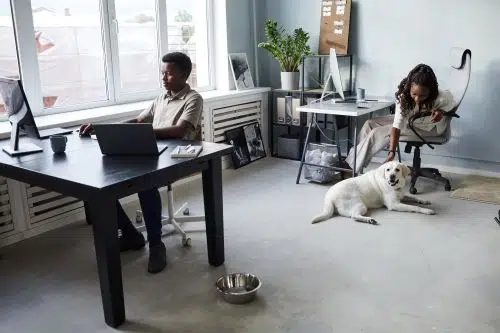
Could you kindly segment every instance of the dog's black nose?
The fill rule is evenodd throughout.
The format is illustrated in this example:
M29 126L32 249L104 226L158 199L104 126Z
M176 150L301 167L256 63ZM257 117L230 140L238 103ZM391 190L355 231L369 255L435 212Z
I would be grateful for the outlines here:
M396 176L394 175L390 175L390 181L392 181L392 182L396 180Z

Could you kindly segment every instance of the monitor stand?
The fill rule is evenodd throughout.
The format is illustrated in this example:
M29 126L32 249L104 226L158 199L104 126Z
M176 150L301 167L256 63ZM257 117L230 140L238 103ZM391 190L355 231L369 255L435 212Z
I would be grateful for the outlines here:
M19 141L19 125L17 124L13 124L11 132L10 144L2 147L4 152L5 152L11 156L16 156L42 152L43 150L42 148L34 144L29 142L25 142L21 143Z
M2 147L3 151L13 157L23 155L41 152L44 150L42 148L32 143L24 143L19 145L17 150L13 149L13 147L9 145L5 146Z

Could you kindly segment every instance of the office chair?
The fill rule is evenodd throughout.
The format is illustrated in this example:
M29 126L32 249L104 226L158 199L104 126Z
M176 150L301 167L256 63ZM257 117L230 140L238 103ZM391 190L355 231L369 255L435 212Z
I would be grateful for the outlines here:
M205 215L190 216L189 208L187 202L182 205L175 211L172 187L173 186L169 185L167 187L167 205L168 215L162 215L162 225L166 225L170 224L174 227L174 231L167 233L169 235L176 232L182 235L182 245L185 247L189 247L191 244L191 240L188 236L186 232L182 227L182 223L193 222L205 222ZM136 226L137 230L141 232L145 230L145 226L143 223L143 215L141 210L136 210L136 223L139 226Z
M190 247L191 241L186 232L182 227L182 224L187 222L196 223L205 222L205 216L203 215L191 216L187 202L175 211L174 204L173 193L171 183L167 187L167 205L168 215L166 216L162 215L162 225L164 226L170 224L174 227L174 231L166 233L166 236L176 232L182 235L182 245L185 247ZM141 210L136 210L136 218L137 230L141 232L145 230L145 226L143 223L143 215ZM202 134L201 127L198 127L195 140L200 141L202 140Z
M416 182L419 177L423 177L433 179L444 184L445 190L450 191L451 185L448 179L442 176L438 169L432 168L421 168L420 148L425 145L429 146L432 150L434 145L444 145L451 139L451 118L460 118L457 114L458 109L464 97L468 87L470 79L471 65L471 52L469 49L457 48L453 48L450 53L451 57L452 77L450 81L457 86L457 90L452 92L457 101L456 106L450 111L445 113L447 124L446 130L441 136L429 138L424 138L415 130L414 123L416 119L429 116L431 112L423 112L410 117L408 125L414 135L401 136L398 142L406 142L405 153L411 153L412 148L414 148L413 163L411 170L410 194L416 194L417 190L415 186Z

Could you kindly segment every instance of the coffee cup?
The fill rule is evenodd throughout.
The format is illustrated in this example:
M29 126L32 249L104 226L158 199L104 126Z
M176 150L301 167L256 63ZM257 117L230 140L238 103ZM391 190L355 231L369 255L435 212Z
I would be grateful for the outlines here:
M67 137L63 135L54 135L50 136L50 141L52 149L54 153L63 153L65 150L66 149Z

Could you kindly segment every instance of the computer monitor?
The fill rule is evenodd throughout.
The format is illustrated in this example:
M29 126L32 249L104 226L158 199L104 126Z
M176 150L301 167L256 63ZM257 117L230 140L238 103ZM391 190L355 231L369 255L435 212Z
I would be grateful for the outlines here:
M29 142L19 143L19 135L23 133L30 137L36 139L40 139L40 135L37 127L23 88L21 80L10 77L0 77L0 93L2 97L7 115L12 127L10 141L10 145L2 147L5 152L12 156L39 152L43 150L41 147Z
M328 84L330 79L332 80L335 90L339 94L342 101L346 100L344 93L341 76L338 63L336 52L334 48L330 48L330 53L329 62L330 72L328 76L326 81L325 81L322 95L321 99L322 101L324 97L328 88Z

